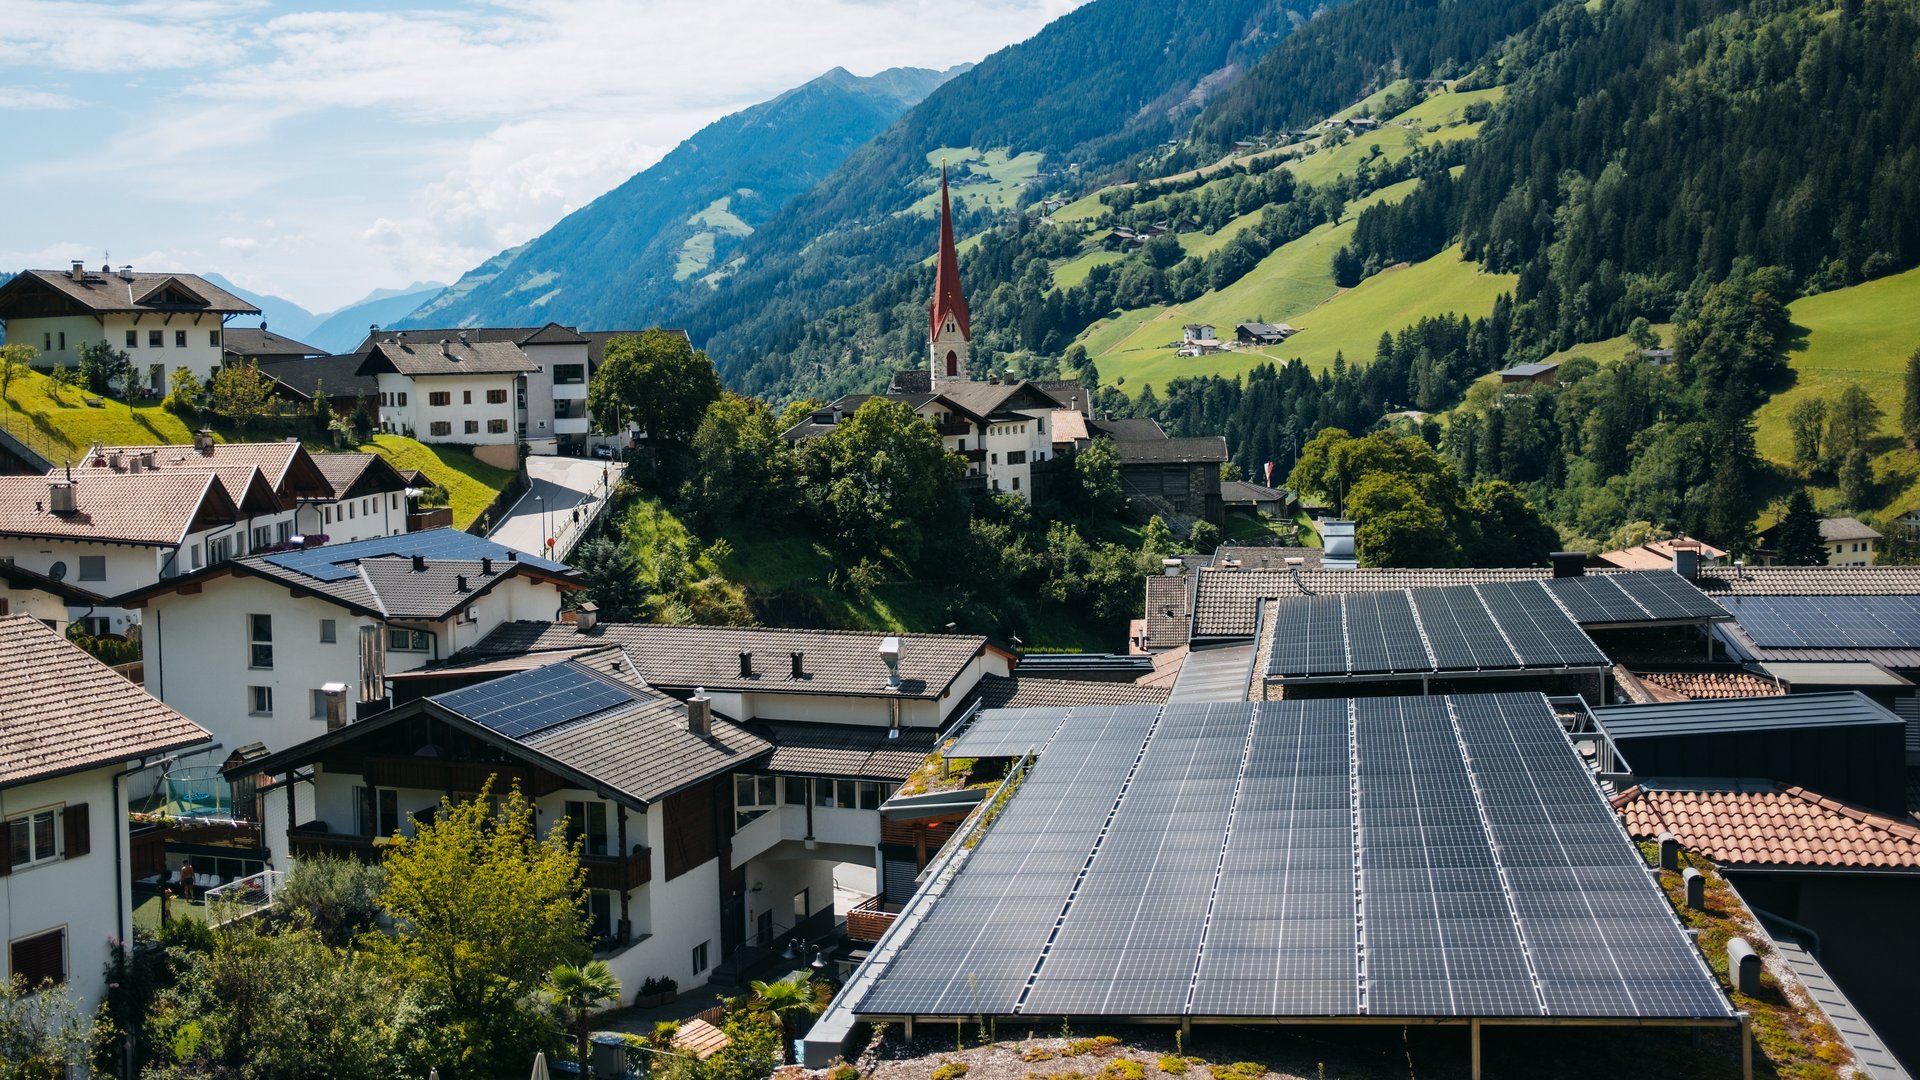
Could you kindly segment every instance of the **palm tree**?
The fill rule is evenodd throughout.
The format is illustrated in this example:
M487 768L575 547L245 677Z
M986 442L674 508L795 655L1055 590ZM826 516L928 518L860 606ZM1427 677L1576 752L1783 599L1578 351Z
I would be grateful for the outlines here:
M583 1076L587 1075L589 1021L592 1011L604 1004L617 1001L621 993L621 986L604 961L594 960L580 967L563 964L555 967L549 974L542 988L564 1015L567 1025L575 1036L577 1059Z
M790 1017L802 1015L809 1017L818 1015L826 1005L824 985L817 986L798 979L784 980L772 982L755 981L750 984L754 995L749 1004L753 1010L770 1014L777 1020L781 1031L783 1063L792 1064L794 1035L789 1028Z

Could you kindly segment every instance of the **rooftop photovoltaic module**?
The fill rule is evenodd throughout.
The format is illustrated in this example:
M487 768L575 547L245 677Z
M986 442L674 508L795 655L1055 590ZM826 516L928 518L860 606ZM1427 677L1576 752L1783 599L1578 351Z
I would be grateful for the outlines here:
M1731 1007L1541 695L1511 694L1179 704L1072 709L1000 813L906 915L868 966L853 1012L867 1017L946 1016L1186 1018L1471 1018L1726 1021Z
M1606 657L1541 582L1522 581L1280 599L1274 602L1267 675L1291 679L1606 666ZM1630 602L1616 588L1619 608Z
M632 693L568 662L521 672L475 686L430 697L430 701L509 738L521 738L637 700Z
M1760 647L1891 648L1920 648L1920 597L1896 595L1838 596L1802 596L1742 595L1725 597L1724 602L1746 634Z

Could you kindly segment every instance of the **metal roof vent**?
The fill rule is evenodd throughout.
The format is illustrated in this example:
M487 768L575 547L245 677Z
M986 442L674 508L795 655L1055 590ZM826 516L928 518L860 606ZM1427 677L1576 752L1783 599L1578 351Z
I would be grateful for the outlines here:
M76 500L74 486L70 481L55 480L50 482L48 507L53 514L66 516L76 513Z
M416 554L412 556L412 568L414 572L424 572L427 568L426 560L424 555Z
M902 649L901 637L890 634L881 640L878 649L879 656L888 668L888 687L897 689L901 684L899 665Z

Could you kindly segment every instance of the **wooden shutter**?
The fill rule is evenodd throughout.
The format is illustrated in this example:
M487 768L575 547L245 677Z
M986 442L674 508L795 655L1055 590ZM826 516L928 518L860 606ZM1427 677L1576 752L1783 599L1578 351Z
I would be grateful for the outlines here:
M90 850L90 836L88 804L69 804L62 813L62 822L64 834L63 852L66 858L74 858L88 854Z
M24 979L28 987L36 989L47 983L60 984L66 982L65 929L61 928L14 941L10 947L9 975Z

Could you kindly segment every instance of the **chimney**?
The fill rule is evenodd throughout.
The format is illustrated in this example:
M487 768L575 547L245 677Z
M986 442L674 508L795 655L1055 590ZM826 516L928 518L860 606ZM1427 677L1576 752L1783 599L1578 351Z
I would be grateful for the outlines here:
M424 572L427 568L426 560L424 555L417 554L412 556L412 568L414 572Z
M195 432L194 445L196 451L204 455L211 455L213 447L213 432L207 428L203 428Z
M128 458L128 471L131 473L137 473L141 471L144 463L144 455L137 452L130 454Z
M1549 556L1552 567L1552 576L1556 579L1578 577L1583 576L1587 556L1582 552L1551 552Z
M456 574L456 591L463 593L470 591L467 576L464 574Z
M150 450L141 455L144 461L145 467L149 470L154 470L158 468L157 451Z
M1690 542L1675 542L1672 548L1673 556L1673 572L1690 581L1697 580L1700 558L1700 552L1697 544Z
M507 554L507 560L511 563L518 562L519 551L510 549Z
M458 341L462 347L469 345L469 338L468 331L461 329L458 333Z
M77 282L84 281L85 273L84 266L84 262L80 260L73 260L71 263L70 275L71 279Z
M481 572L483 576L491 576L493 573L493 563L492 558L483 556L481 560Z
M901 685L899 667L902 645L900 636L890 635L883 638L878 647L879 656L888 668L888 687L898 689Z
M323 684L321 688L325 701L325 712L328 731L334 731L347 725L345 713L345 698L346 684L337 682Z
M583 633L592 630L597 623L597 616L598 608L596 603L589 601L584 603L575 611L574 617L576 632Z
M739 673L742 678L749 678L755 675L752 664L752 653L748 651L740 651L738 655L739 661Z
M704 687L697 687L695 693L687 702L687 717L688 729L691 733L701 737L710 737L712 732L712 721L711 700L704 692Z
M1289 556L1284 558L1284 565L1291 568L1298 568L1304 566L1305 561L1303 556Z
M69 481L56 480L50 482L48 507L51 513L58 515L73 515L76 511L74 485Z
M122 453L119 449L115 449L107 455L107 462L110 468L116 471L120 471L124 466L124 458Z
M792 651L790 655L791 667L791 678L798 680L805 677L803 661L804 653L800 651Z
M133 267L129 264L120 266L118 274L120 279L127 282L131 282L134 278Z
M1178 558L1171 557L1162 559L1163 576L1176 577L1180 575L1184 567L1184 561Z

